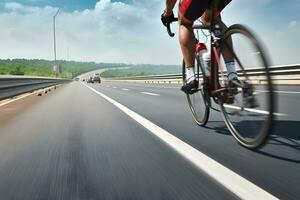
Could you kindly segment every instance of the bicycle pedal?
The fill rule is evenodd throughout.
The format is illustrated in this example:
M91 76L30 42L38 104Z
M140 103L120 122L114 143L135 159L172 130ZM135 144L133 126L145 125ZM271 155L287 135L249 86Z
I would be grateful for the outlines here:
M234 102L234 96L227 96L225 99L224 103L229 104L233 104Z
M191 95L197 92L199 90L197 89L191 89L193 90L189 90L184 93L186 93Z
M228 92L232 95L234 95L238 94L238 88L228 88Z
M255 108L259 107L259 104L255 97L251 96L250 96L244 99L244 106L248 108Z

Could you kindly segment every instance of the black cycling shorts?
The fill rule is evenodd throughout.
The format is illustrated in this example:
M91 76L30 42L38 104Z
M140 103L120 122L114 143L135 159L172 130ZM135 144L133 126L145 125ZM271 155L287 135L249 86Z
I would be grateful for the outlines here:
M201 17L205 10L210 8L213 0L181 0L179 4L179 10L182 16L191 21L194 21ZM219 14L231 1L232 0L219 0L218 9Z

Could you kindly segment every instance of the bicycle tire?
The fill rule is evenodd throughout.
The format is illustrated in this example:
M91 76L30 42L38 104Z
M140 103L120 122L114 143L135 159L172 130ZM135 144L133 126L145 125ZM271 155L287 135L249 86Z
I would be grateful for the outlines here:
M203 75L201 66L198 65L201 63L199 63L196 58L197 68L198 69L195 73L197 81L198 79L199 86L200 86L198 91L192 94L186 94L190 110L191 110L194 121L200 126L205 126L209 118L210 110L205 99L204 94L203 87L201 86L201 82L202 84L204 80L203 78L199 72L199 67L201 72ZM183 60L182 67L182 74L183 82L185 81L185 77L186 77L185 73L186 69L185 63ZM196 108L196 107L197 106L203 107L202 108L199 113ZM199 101L198 102L194 102L194 101L196 97Z
M238 142L238 143L247 148L252 149L260 147L264 145L268 137L271 132L273 123L275 106L275 98L271 76L268 66L269 64L262 47L260 43L256 37L249 29L242 25L237 24L232 26L227 29L222 37L218 54L221 55L220 53L226 44L226 40L231 36L232 39L234 35L240 34L244 36L242 37L248 38L251 43L256 50L257 56L260 58L261 64L265 74L264 84L263 86L267 88L265 94L262 95L266 97L266 100L263 104L267 111L263 114L266 120L264 123L260 121L262 129L260 130L255 130L254 125L252 133L257 132L256 136L252 138L246 135L252 132L245 127L244 130L241 128L237 128L237 123L232 121L232 114L227 111L226 105L220 97L219 102L221 113L226 125L230 132ZM246 71L242 69L242 72L248 79L248 75ZM220 87L221 84L219 78L217 78L217 83ZM252 112L254 111L245 110L248 108L243 108L245 112ZM255 87L262 87L258 82ZM245 122L255 124L251 120ZM249 132L243 135L242 132ZM251 114L255 116L259 114ZM235 53L233 49L231 51ZM243 124L240 121L239 124ZM235 54L235 59L237 58ZM240 111L243 112L243 110Z

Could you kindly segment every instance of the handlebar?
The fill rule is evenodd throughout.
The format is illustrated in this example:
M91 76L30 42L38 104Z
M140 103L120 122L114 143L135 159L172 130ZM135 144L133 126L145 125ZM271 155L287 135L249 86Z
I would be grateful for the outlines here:
M178 18L174 18L171 22L167 24L167 31L170 37L174 37L176 35L171 31L170 24L173 22L178 21Z

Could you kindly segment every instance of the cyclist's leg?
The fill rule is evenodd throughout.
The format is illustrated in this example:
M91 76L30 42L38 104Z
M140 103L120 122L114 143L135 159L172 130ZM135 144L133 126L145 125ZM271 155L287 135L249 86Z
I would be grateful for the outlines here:
M235 69L234 59L232 54L229 48L231 49L233 48L232 41L231 37L229 37L227 41L228 47L224 47L222 54L224 58L225 61L228 74L228 79L231 80L235 79L237 78L236 67ZM227 30L227 27L222 20L220 12L232 1L230 0L224 0L219 2L218 9L216 15L216 23L220 26L222 34ZM205 26L209 26L211 21L211 15L212 17L211 9L207 8L201 17L201 20ZM210 0L210 4L213 2Z
M186 19L180 14L179 15L179 40L181 48L181 49L187 68L191 68L194 67L195 61L195 48L196 42L192 28L193 22L190 21Z
M200 17L209 5L209 0L181 0L180 4L179 5L179 40L183 56L187 67L194 67L195 59L195 48L196 42L192 27L194 21Z
M224 49L222 53L224 57L224 59L226 63L231 62L235 61L234 60L233 56L229 49L226 47L224 47ZM221 29L222 34L224 34L224 33L228 28L224 22L222 21L221 17L217 17L217 25L218 23ZM233 47L232 43L232 39L230 36L227 41L228 46L231 50Z
M237 84L241 84L240 83L237 78L236 67L235 65L233 56L230 50L231 49L233 49L232 39L230 36L227 41L228 47L229 48L225 47L222 53L223 56L226 64L227 71L227 75L230 82L233 80L233 85ZM219 16L217 18L217 22L220 26L223 35L225 31L226 31L228 27L226 26L222 20L220 12L233 0L223 0L219 2L218 8L218 12Z
M182 0L179 5L179 40L182 52L187 69L186 70L187 74L186 75L187 84L191 84L186 87L181 87L184 92L186 88L190 89L190 87L193 88L197 86L196 82L195 81L194 71L195 59L195 50L196 40L193 31L192 26L194 21L201 16L209 4L209 0L201 0L203 1L195 0Z

